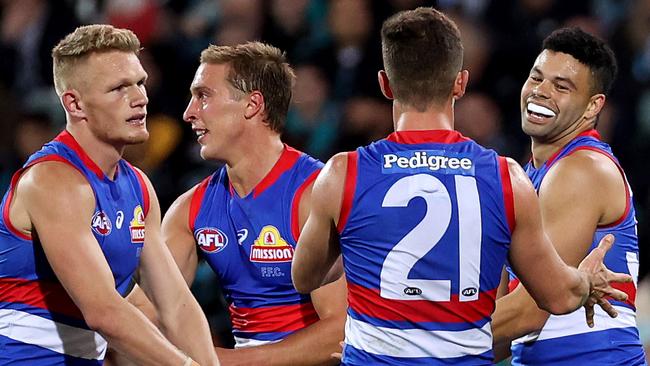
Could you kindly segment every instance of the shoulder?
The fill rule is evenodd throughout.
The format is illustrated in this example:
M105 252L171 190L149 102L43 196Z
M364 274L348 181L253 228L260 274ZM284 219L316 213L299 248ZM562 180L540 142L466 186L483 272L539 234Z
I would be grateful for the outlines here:
M622 177L618 167L610 157L601 152L586 150L578 150L557 161L549 170L544 179L540 188L540 196L547 192L556 190L556 187L564 190L579 191L586 193L589 191L598 191L611 185L613 186L621 182Z
M200 207L200 202L194 200L200 198L196 193L209 182L210 178L209 176L179 196L171 205L165 214L163 220L163 228L173 223L177 225L180 224L184 225L186 222L189 226L189 219L192 211L198 211Z

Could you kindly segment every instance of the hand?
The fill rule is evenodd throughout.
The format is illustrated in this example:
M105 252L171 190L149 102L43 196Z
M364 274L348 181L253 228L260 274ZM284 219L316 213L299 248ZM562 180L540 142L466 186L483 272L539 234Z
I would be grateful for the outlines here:
M334 360L335 359L339 361L342 361L342 358L343 348L345 344L345 342L341 341L339 343L341 347L341 352L336 352L331 354L331 356Z
M616 300L623 301L627 300L627 294L610 286L611 282L623 283L632 282L632 277L626 274L611 272L603 263L604 257L608 250L612 247L614 240L614 235L608 234L599 241L598 247L593 250L578 266L578 270L586 274L590 284L590 291L587 299L584 305L586 312L586 320L589 327L594 327L594 307L597 303L612 319L619 314L605 297L610 297Z

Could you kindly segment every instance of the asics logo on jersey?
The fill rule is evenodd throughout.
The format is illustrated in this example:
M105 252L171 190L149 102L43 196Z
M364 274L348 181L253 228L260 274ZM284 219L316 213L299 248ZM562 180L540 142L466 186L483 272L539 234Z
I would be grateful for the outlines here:
M474 167L473 162L468 155L434 150L422 150L418 151L402 151L383 155L382 173L386 174L403 173L428 172L432 171L444 174L474 175Z

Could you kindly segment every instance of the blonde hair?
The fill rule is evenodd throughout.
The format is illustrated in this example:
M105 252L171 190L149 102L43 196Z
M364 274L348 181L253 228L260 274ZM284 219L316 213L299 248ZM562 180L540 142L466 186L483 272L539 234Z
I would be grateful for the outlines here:
M281 50L273 46L259 42L249 42L234 46L219 46L211 45L201 52L200 62L210 64L225 64L229 66L227 81L237 90L243 93L249 93L253 91L258 91L264 96L267 121L271 129L277 132L282 132L292 96L292 88L295 78L293 70L287 62L285 55Z
M74 32L69 34L52 49L54 85L59 95L69 87L69 83L74 69L81 61L86 59L91 53L116 50L138 54L141 48L140 43L137 37L131 30L116 28L110 25L97 24L78 27Z

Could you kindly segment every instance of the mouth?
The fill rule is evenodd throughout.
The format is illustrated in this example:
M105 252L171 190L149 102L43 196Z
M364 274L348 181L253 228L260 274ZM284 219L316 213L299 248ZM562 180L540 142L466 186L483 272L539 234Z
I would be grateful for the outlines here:
M206 129L196 128L192 128L195 133L197 137L197 141L200 143L204 135L205 136L209 131Z
M526 114L528 118L531 122L538 123L543 123L546 119L553 118L558 114L551 109L543 105L531 102L528 102L526 108Z
M133 115L125 121L130 124L136 126L140 126L144 125L146 118L146 114L144 113L139 113Z

